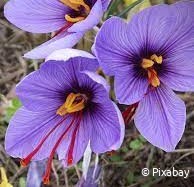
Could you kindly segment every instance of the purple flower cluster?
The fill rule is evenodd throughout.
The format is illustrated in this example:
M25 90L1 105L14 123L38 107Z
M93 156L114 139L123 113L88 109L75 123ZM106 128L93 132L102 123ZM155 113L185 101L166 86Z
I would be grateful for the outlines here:
M184 102L173 92L194 91L194 2L181 2L170 5L159 5L148 8L133 16L129 24L117 17L112 17L104 23L97 35L92 49L95 56L86 52L68 48L76 44L86 31L97 25L111 0L10 0L5 6L5 16L11 23L24 30L36 33L45 33L54 32L52 39L24 55L29 58L46 58L40 69L28 75L17 85L16 93L23 105L16 113L11 120L5 138L5 146L7 153L14 157L20 157L22 165L26 165L32 160L42 160L48 158L47 168L43 178L44 183L49 183L52 160L56 152L65 166L77 163L83 155L88 144L94 153L102 153L113 150L117 150L122 144L124 137L124 118L129 120L134 116L135 125L141 134L152 144L166 151L173 151L183 135L186 118L186 110ZM116 98L120 104L129 105L122 117L121 113L116 105L109 97L109 86L104 78L96 73L100 66L108 76L114 76L114 84Z

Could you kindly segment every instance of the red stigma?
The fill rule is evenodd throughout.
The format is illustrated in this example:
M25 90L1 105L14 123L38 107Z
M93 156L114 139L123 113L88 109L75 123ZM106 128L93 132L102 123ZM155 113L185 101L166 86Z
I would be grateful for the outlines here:
M57 31L56 31L52 37L53 38L58 35L62 33L62 32L66 32L73 24L74 23L67 22L62 28Z
M78 113L80 114L78 117L78 121L72 135L72 137L69 148L67 158L68 156L67 161L68 165L74 164L73 163L73 153L75 142L76 137L77 133L77 131L78 131L82 116L82 112Z
M43 184L45 185L49 185L50 183L50 178L49 180L50 176L45 176L43 179Z
M25 159L23 159L20 161L20 165L23 167L26 167L30 161Z
M134 103L136 104L133 104L127 107L125 111L123 112L122 113L122 114L126 125L127 124L132 120L132 118L134 115L138 106L138 103Z
M48 138L56 129L58 127L65 121L67 117L64 118L58 123L54 126L55 127L51 129L47 135L43 138L35 149L25 158L20 161L20 163L23 167L27 166L30 162L31 160L36 154L40 149L44 143Z
M73 163L73 151L75 143L76 137L79 127L82 117L82 113L81 111L79 112L74 114L72 119L70 123L65 130L60 136L57 141L54 145L51 152L47 163L47 167L45 173L45 174L43 177L43 183L45 184L49 184L49 180L51 171L52 164L52 160L57 149L60 144L73 125L76 125L74 130L73 131L72 137L69 148L67 158L68 156L68 165L69 165ZM32 158L36 155L39 150L40 150L44 143L53 132L66 120L68 116L66 116L50 130L48 134L44 137L33 151L25 158L20 161L21 165L23 166L27 166L30 162Z
M55 144L51 152L47 163L47 167L45 173L45 175L43 176L43 180L46 184L49 180L51 171L52 163L53 158L56 151L61 142L64 138L67 133L75 123L76 118L77 120L77 115L75 115L77 114L73 115L73 118L69 125L59 138ZM78 125L77 124L79 123L80 125L81 118L82 117L78 117L78 122L76 124L77 125L75 128L76 129L80 126ZM73 161L73 157L71 157L72 159L72 163ZM75 135L76 137L76 132ZM75 143L75 140L74 141Z
M73 163L73 158L69 158L68 161L68 165L72 165Z
M112 155L116 154L116 151L114 150L107 152L108 157L109 156L114 156Z

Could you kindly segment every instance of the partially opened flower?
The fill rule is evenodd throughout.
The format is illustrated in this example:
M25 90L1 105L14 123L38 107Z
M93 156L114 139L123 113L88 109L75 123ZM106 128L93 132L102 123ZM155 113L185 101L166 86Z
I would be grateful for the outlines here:
M107 8L111 0L21 0L9 0L9 2L5 5L4 12L5 17L12 23L23 30L35 33L46 33L55 32L54 36L52 39L31 51L24 55L29 58L46 58L49 54L55 50L74 46L80 39L86 31L97 25L101 18L104 12Z
M177 97L172 90L179 91L194 91L194 2L181 2L171 5L161 5L150 7L135 15L129 23L126 23L122 20L118 18L109 19L103 26L96 38L94 47L94 51L98 58L103 69L107 74L115 76L115 90L118 101L123 104L131 105L137 108L134 118L136 126L142 135L150 142L154 145L166 151L173 151L183 134L185 126L186 109L183 101Z
M14 157L22 158L21 164L26 165L32 160L40 160L48 158L47 168L43 179L44 183L48 183L50 174L52 160L56 152L58 154L59 160L63 160L64 166L74 164L80 160L88 144L90 144L92 150L96 153L101 153L119 148L123 140L124 134L124 123L121 114L118 109L109 98L108 87L104 79L91 71L96 71L98 64L96 60L93 56L85 52L81 52L71 49L55 51L41 67L40 70L33 72L25 78L17 85L16 92L23 105L16 113L11 120L6 133L5 142L5 146L7 153ZM67 52L70 56L64 56Z

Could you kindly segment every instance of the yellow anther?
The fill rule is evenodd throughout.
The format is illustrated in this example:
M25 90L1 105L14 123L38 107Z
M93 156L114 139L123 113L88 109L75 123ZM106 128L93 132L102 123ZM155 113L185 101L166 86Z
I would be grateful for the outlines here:
M79 111L83 110L85 106L84 103L85 102L83 98L81 101L82 102L77 103L79 104L72 105L72 107L70 107L67 109L68 113L78 112Z
M76 98L77 97L81 95L79 94L70 93L68 96L64 105L65 108L67 108L71 106Z
M143 59L142 62L141 66L145 69L152 67L154 64L155 63L151 60L147 59Z
M160 81L158 77L157 73L154 69L150 69L149 71L148 69L148 79L150 83L153 87L158 87L160 85Z
M150 59L159 64L162 64L163 59L162 56L158 56L155 54L151 56Z
M79 6L77 4L73 4L70 0L60 0L60 2L61 2L65 5L69 7L74 10L79 11Z
M65 103L57 110L56 114L59 114L57 115L63 116L67 114L68 113L72 113L80 111L84 109L85 107L86 98L81 94L77 93L79 94L70 93L66 99Z
M85 19L86 18L81 16L73 18L71 16L67 15L65 15L65 19L69 22L74 23L76 23Z
M73 9L74 10L79 11L80 6L83 6L85 8L86 14L89 14L90 10L90 7L83 1L85 0L60 0L60 2L61 2L67 6Z
M80 6L80 5L84 7L86 11L86 13L89 13L90 11L90 7L83 1L85 0L69 0L71 3L76 5Z
M158 64L162 64L163 59L162 56L158 56L155 54L151 56L150 59L145 59L145 58L143 59L141 64L142 68L146 69L148 73L148 79L150 84L154 87L158 87L160 85L160 81L158 77L157 73L154 68L155 68L154 65L156 63Z

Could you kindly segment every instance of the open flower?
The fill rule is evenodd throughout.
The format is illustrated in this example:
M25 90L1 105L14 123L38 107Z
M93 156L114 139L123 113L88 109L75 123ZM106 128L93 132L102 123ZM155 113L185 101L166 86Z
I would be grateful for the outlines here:
M40 68L26 77L17 85L16 92L23 105L16 113L11 120L6 133L5 142L5 146L7 153L14 157L22 158L21 164L26 165L32 160L40 160L48 158L47 168L43 179L44 183L48 183L50 174L52 160L56 152L60 160L63 160L65 166L73 164L79 161L83 154L88 144L90 144L92 150L96 153L101 153L119 148L123 140L124 134L124 123L121 114L118 109L109 98L108 87L105 80L102 77L92 72L97 70L98 64L95 58L88 53L70 49L55 51ZM70 54L67 56L64 54Z
M166 151L173 151L183 134L185 126L186 109L183 101L177 97L173 91L194 91L194 2L181 2L171 5L161 5L150 7L135 15L129 23L126 23L120 19L115 17L106 21L96 38L95 44L93 49L98 58L103 69L107 74L115 76L115 90L118 101L123 104L132 105L137 108L134 118L136 126L142 135L152 144Z
M12 23L23 30L35 33L46 33L55 32L54 37L50 40L26 54L25 53L25 57L34 59L47 57L49 54L55 50L74 46L80 39L86 31L97 25L101 18L104 12L107 8L111 0L21 0L9 0L9 2L5 5L4 12L5 17Z

